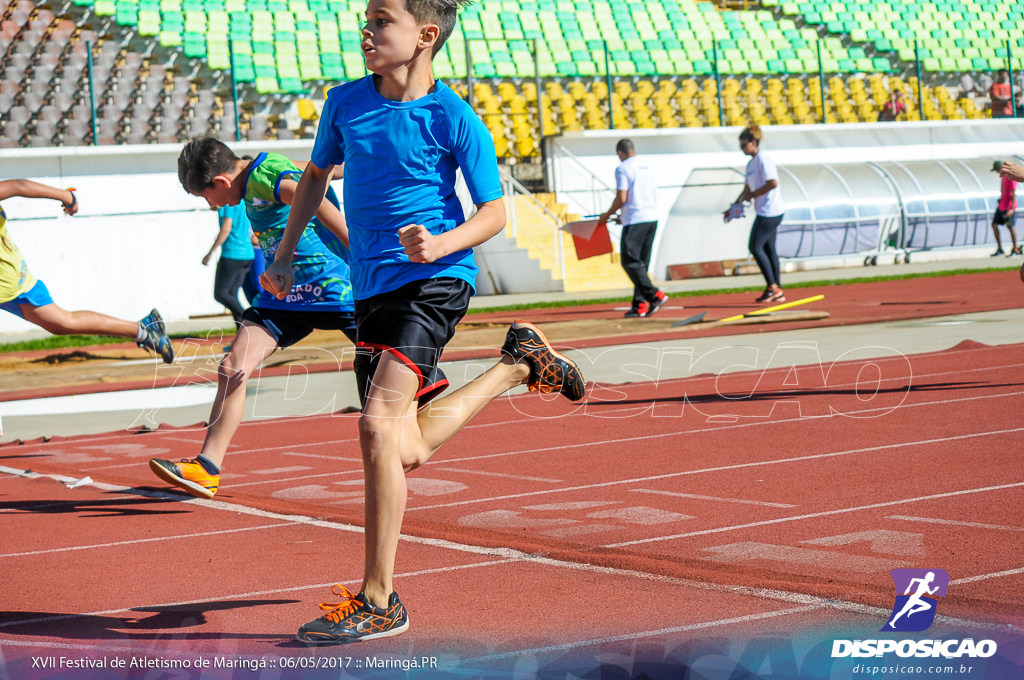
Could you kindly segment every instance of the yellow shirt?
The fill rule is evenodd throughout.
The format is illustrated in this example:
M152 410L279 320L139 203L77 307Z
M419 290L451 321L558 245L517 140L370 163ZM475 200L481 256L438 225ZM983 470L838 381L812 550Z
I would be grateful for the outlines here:
M37 281L28 268L24 258L15 244L7 233L6 216L0 205L0 303L9 301L30 290Z

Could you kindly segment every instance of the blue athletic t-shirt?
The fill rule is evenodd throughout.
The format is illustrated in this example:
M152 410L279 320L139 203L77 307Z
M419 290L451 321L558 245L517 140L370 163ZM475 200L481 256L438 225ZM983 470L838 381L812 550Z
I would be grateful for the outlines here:
M357 300L395 290L408 283L429 278L455 277L474 286L477 270L471 249L458 251L430 264L411 262L399 242L398 228L420 223L436 234L452 230L466 220L455 191L456 171L461 168L474 203L479 204L502 197L493 138L470 106L438 79L431 94L411 102L388 101L377 92L373 75L335 87L328 93L310 160L320 168L345 163L344 200L346 218L350 233L352 282Z
M218 218L222 220L229 217L232 221L231 230L226 240L221 245L220 257L235 260L253 260L253 249L250 237L250 228L244 204L240 203L233 206L223 206L218 209Z
M304 231L298 242L292 262L295 281L293 288L283 301L264 290L257 296L253 306L267 308L316 311L354 311L354 305L346 249L337 238L314 218ZM268 265L272 263L285 229L291 206L281 201L279 191L281 181L300 172L289 159L279 154L261 152L252 163L247 174L243 201L249 221ZM328 189L327 197L336 207L340 207L334 189Z

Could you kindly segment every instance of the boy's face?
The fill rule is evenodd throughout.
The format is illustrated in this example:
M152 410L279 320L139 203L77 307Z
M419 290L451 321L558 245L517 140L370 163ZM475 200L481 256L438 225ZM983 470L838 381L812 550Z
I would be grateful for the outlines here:
M240 202L240 198L232 188L230 180L225 175L216 175L213 180L213 185L201 191L197 195L206 200L211 208L219 208L228 205L234 205Z
M366 23L362 30L362 46L367 69L378 74L388 71L393 67L409 63L414 57L418 49L422 49L424 37L428 27L434 27L436 37L436 24L421 25L405 7L405 0L369 0L366 12Z

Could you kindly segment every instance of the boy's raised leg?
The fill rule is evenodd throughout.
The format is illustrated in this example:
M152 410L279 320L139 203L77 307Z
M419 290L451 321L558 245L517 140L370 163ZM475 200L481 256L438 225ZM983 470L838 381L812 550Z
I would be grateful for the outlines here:
M534 391L561 393L571 400L577 401L585 395L585 380L574 362L554 350L539 328L528 323L516 321L508 330L500 361L472 381L450 394L432 401L429 406L418 413L415 423L409 423L403 436L401 451L404 469L408 472L425 463L435 452L478 414L486 405L512 388L525 383Z

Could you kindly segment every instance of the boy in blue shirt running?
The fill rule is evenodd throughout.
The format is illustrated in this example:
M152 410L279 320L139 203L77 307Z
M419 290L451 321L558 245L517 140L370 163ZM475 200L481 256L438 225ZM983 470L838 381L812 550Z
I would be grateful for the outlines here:
M263 290L243 313L237 336L220 365L217 390L206 436L199 456L177 462L155 458L148 461L152 471L159 477L197 497L212 498L219 488L220 469L228 447L243 417L246 383L250 375L277 349L289 347L317 329L342 331L350 340L355 341L354 307L347 260L348 231L333 190L326 187L326 196L315 207L315 218L304 220L297 243L290 246L289 266L295 269L295 282L279 299ZM253 160L240 158L215 137L205 136L187 142L178 159L178 177L187 192L203 198L214 208L244 203L247 218L267 261L273 261L286 225L300 170L290 159L276 153L261 153Z
M365 398L359 429L365 480L365 574L358 595L339 585L333 588L342 601L319 605L328 613L298 628L297 639L311 645L334 644L398 635L408 628L408 615L391 584L407 494L405 474L423 464L491 400L523 382L542 392L560 392L572 401L584 398L585 381L574 363L553 350L537 327L516 321L509 330L499 362L472 382L436 403L437 410L422 407L448 385L437 360L468 307L477 271L471 249L503 230L506 217L493 140L471 108L432 74L432 58L452 32L461 0L369 0L361 43L369 76L331 89L325 104L310 162L297 186L292 212L275 261L264 274L264 286L281 296L292 286L288 254L327 185L334 167L345 163L344 203L351 239L352 280L356 299L357 345L372 352L372 359L356 369ZM457 169L461 169L478 210L465 218L454 188Z

